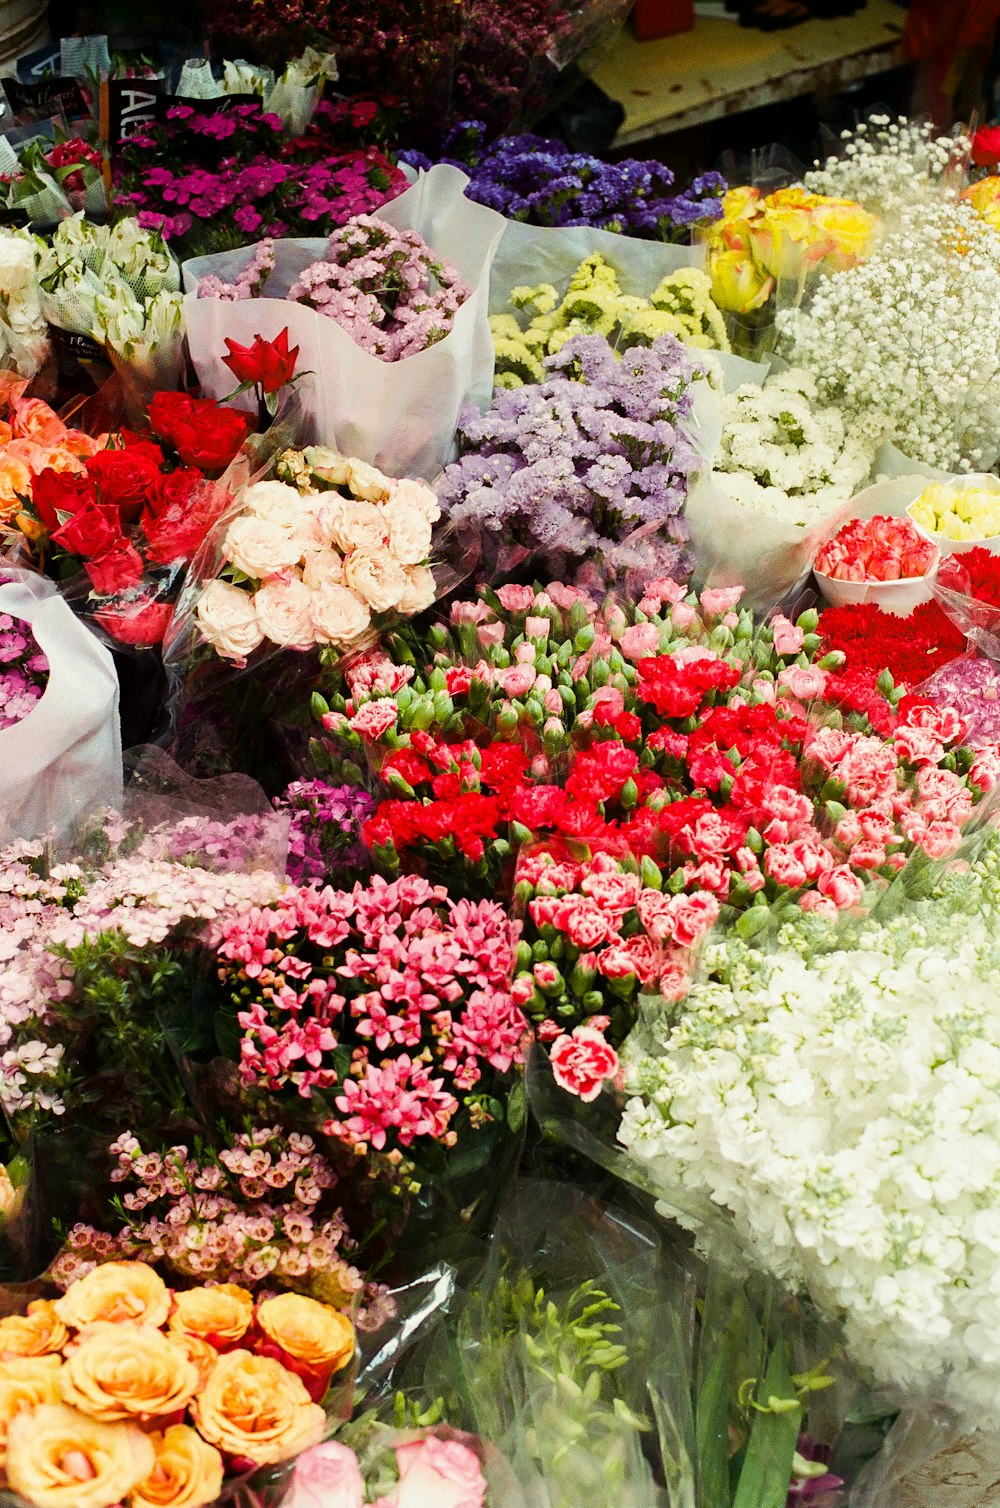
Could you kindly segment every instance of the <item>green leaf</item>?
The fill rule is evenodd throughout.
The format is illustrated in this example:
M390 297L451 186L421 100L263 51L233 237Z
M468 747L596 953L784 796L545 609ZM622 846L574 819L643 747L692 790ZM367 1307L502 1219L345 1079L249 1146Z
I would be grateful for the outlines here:
M780 1336L772 1352L760 1393L761 1402L765 1407L771 1398L789 1406L781 1411L758 1412L755 1417L736 1491L731 1508L785 1508L791 1479L793 1459L803 1417L788 1367L783 1336Z

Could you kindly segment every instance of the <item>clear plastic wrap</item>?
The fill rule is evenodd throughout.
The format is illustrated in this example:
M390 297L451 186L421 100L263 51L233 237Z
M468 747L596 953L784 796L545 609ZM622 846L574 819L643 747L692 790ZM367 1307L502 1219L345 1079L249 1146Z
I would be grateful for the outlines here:
M490 270L505 224L501 216L464 198L465 174L440 164L394 201L379 209L379 217L397 227L416 230L432 248L455 265L472 292L457 312L452 329L442 340L399 362L388 363L360 348L336 322L284 297L301 270L325 253L325 241L279 241L266 297L234 302L197 297L198 280L210 274L233 276L249 262L252 250L198 258L184 264L185 312L189 350L205 393L218 397L231 390L231 374L221 361L225 335L248 343L256 333L272 339L284 327L299 347L306 410L315 438L394 475L433 478L449 458L460 411L467 401L485 405L492 391L493 347L487 321Z

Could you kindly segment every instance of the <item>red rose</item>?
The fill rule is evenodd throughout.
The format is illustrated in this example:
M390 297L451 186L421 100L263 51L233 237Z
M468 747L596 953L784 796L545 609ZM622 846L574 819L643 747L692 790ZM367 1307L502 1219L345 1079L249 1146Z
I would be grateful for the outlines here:
M57 530L60 524L60 515L72 515L89 505L97 505L97 493L93 482L89 476L83 473L65 473L46 468L35 477L32 486L32 504L41 521L49 532Z
M51 535L52 543L70 553L87 559L103 555L115 549L123 539L116 511L89 502Z
M152 646L161 642L172 618L174 608L169 603L143 599L136 603L121 607L106 606L95 614L96 620L107 633L121 643L139 648Z
M562 1035L554 1042L550 1052L550 1060L557 1085L586 1102L590 1102L597 1098L605 1081L614 1077L620 1068L617 1054L599 1031L587 1026L577 1026L570 1035Z
M274 393L291 380L299 351L298 347L288 350L288 327L284 328L274 341L268 341L259 335L255 336L251 346L241 346L228 337L224 340L230 354L222 358L239 382L261 387L266 394Z
M142 578L144 568L142 558L131 544L122 539L119 545L107 553L95 559L85 561L85 567L95 592L102 596L109 596L137 585Z
M234 410L221 407L212 400L197 399L181 393L162 392L155 395L149 407L150 424L156 433L171 444L184 464L197 467L205 473L219 473L233 460L250 431L250 420Z
M98 487L102 504L117 507L123 527L135 521L143 508L150 488L159 475L159 464L139 452L135 449L104 449L86 461L87 472Z
M149 513L155 517L173 505L184 505L189 501L194 490L203 480L201 473L196 468L179 468L172 472L166 473L161 472L154 480L149 489L146 500Z
M995 166L1000 164L1000 126L983 127L974 134L972 148L972 161L979 166Z

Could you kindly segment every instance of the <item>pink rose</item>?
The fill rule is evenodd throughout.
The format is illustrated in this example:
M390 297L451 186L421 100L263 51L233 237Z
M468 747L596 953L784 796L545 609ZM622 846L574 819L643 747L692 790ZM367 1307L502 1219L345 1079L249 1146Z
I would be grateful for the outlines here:
M531 587L513 584L505 584L498 589L496 594L502 605L509 612L527 612L535 603L535 593Z
M722 616L739 603L744 593L743 585L735 587L711 589L702 592L700 598L701 607L709 616Z
M366 740L374 742L395 725L398 714L398 706L394 698L385 698L365 703L350 720L348 726Z
M350 1448L334 1440L315 1446L301 1454L296 1460L289 1493L284 1500L284 1508L362 1508L364 1501L364 1484L355 1454Z
M864 892L863 883L847 865L840 865L819 876L818 889L821 894L829 898L837 909L846 909L859 903Z
M577 1026L570 1035L561 1035L553 1044L549 1057L557 1085L586 1102L590 1102L597 1098L604 1083L615 1076L619 1069L618 1055L599 1031L587 1026Z
M800 700L809 700L822 695L826 684L826 673L815 666L792 666L781 671L777 678L778 684L788 688L794 696Z
M444 1440L432 1434L422 1439L395 1446L399 1477L399 1485L395 1495L396 1508L483 1508L487 1486L478 1457L470 1447L456 1440Z
M535 684L536 674L533 664L518 664L500 672L498 676L499 683L507 696L515 698L525 697Z
M802 648L805 636L803 631L784 616L779 614L772 621L774 650L781 655L794 655L799 653Z
M623 633L619 642L621 653L633 663L642 657L658 653L660 636L658 629L651 623L631 625Z

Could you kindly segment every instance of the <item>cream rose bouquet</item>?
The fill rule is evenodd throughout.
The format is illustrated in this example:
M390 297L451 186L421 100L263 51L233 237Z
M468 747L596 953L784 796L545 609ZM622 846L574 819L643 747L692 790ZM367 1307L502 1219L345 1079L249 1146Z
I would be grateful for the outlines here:
M172 1292L152 1268L141 1262L109 1262L77 1280L57 1300L35 1299L24 1314L0 1319L0 1470L4 1484L35 1508L165 1508L199 1508L217 1501L228 1478L288 1461L322 1440L328 1420L322 1404L336 1375L347 1370L356 1350L353 1327L345 1315L311 1298L289 1293L258 1301L235 1283Z
M438 591L429 564L433 526L441 514L433 491L424 483L389 478L369 464L320 447L301 452L287 451L279 458L274 479L252 484L243 497L243 511L231 520L221 542L221 568L215 578L202 583L192 609L199 639L220 657L242 666L263 643L281 649L306 650L318 645L343 652L357 648L394 614L409 616L431 605Z

